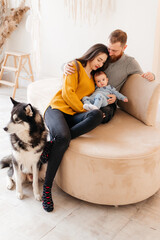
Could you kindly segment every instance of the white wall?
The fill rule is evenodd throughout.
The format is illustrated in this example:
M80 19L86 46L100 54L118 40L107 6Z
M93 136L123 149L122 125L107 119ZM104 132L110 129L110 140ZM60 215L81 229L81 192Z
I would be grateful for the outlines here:
M158 0L105 0L106 4L105 13L99 14L96 19L96 24L94 18L93 22L89 24L88 21L79 21L75 22L72 17L68 17L69 11L64 4L64 0L40 0L41 17L40 26L40 77L58 76L61 75L61 67L63 63L76 57L79 57L92 45L99 42L106 44L107 42L107 38L111 31L120 28L128 33L128 46L126 50L126 53L135 57L144 71L152 70L156 24ZM25 31L24 21L17 30L13 34L9 43L9 47L15 48L16 50L24 48L24 51L32 46L31 39ZM20 34L23 33L23 38Z

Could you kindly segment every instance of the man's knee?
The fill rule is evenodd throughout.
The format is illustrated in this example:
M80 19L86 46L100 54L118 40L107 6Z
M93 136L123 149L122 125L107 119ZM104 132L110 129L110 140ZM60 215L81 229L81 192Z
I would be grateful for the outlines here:
M105 117L103 119L102 123L106 123L110 121L114 115L117 107L116 106L115 102L114 104L107 105L106 107L102 107L101 110L105 115Z
M88 112L88 117L89 115L92 119L93 117L93 121L97 120L95 121L100 122L101 122L103 118L103 114L101 110L97 109L93 110Z

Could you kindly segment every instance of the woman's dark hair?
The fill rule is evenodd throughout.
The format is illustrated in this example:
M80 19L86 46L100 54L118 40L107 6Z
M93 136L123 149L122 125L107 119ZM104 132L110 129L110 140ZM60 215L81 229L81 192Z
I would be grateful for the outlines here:
M87 62L92 60L100 54L103 53L107 54L108 57L105 63L104 64L99 70L102 69L100 70L105 70L107 68L109 60L109 53L107 48L108 47L103 44L98 43L98 44L93 45L92 47L88 49L86 53L84 53L82 57L76 59L76 61L78 61L83 65L81 66L86 67L87 63Z

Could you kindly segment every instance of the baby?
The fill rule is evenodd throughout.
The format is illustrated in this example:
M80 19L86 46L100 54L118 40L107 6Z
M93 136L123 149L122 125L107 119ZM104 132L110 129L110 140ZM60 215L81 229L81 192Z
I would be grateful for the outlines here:
M96 85L96 87L95 92L88 97L88 96L83 97L82 101L84 105L83 104L83 108L87 110L100 109L100 108L108 105L108 101L109 97L108 96L109 94L113 94L116 95L117 99L121 100L125 102L129 102L128 101L127 97L118 92L115 88L110 85L106 85L108 84L108 80L107 76L104 71L100 71L95 73L94 78Z

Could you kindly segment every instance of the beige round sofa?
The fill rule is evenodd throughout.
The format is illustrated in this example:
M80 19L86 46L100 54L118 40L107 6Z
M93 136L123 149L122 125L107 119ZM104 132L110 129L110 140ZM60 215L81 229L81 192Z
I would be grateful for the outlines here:
M156 124L157 115L160 92L160 84L155 81L150 82L136 74L129 77L121 90L122 93L128 97L129 101L128 103L119 102L119 107L113 119L108 124L102 124L90 132L71 141L70 145L64 156L61 164L56 176L56 182L59 187L67 193L77 198L94 203L110 205L122 205L134 203L141 201L153 195L160 187L160 130ZM53 95L54 95L61 86L61 81L57 78L40 80L30 84L27 91L28 101L39 109L43 113Z

